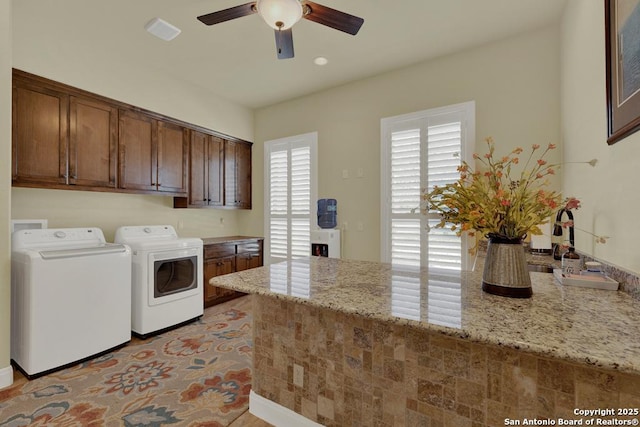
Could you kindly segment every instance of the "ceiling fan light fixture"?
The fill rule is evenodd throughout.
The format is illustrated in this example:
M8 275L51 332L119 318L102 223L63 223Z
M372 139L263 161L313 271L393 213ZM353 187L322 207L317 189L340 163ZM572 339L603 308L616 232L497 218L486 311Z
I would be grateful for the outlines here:
M257 0L256 7L258 13L268 25L277 30L285 30L290 28L302 18L303 12L303 8L299 0Z

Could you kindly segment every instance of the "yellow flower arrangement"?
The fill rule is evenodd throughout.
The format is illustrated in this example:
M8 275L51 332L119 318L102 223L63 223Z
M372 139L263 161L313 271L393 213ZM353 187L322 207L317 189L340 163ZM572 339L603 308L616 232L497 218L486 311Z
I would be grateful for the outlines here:
M554 144L549 144L543 151L538 144L532 145L530 152L517 179L511 177L513 166L521 163L520 155L525 151L520 146L507 155L498 159L494 158L494 143L491 137L485 139L489 151L483 156L474 153L474 158L482 169L475 171L464 161L458 168L461 176L456 182L436 187L430 192L423 191L423 213L432 212L442 214L442 220L435 227L442 228L448 226L459 235L463 232L469 232L471 236L476 232L488 237L509 240L520 239L529 234L539 235L541 231L538 226L547 222L552 214L560 205L561 196L557 192L543 189L548 185L548 176L555 173L555 165L549 164L544 158L550 150L557 148Z

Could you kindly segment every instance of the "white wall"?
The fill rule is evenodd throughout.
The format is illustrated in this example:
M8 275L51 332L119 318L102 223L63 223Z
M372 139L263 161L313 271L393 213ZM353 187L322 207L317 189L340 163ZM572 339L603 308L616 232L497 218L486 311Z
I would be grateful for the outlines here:
M473 100L476 100L476 137L481 143L486 136L493 136L500 151L506 153L517 146L528 147L535 144L559 143L559 29L554 26L506 40L406 68L259 110L255 114L254 176L259 177L263 174L263 141L310 132L318 131L319 179L318 196L338 199L338 223L347 222L349 228L344 234L343 255L351 259L380 260L380 118ZM240 214L240 228L250 234L263 235L263 183L256 179L254 183L254 211ZM365 174L362 178L356 177L360 167ZM362 231L356 230L359 222L364 226ZM350 178L342 178L345 169ZM477 148L484 153L484 145Z
M640 272L640 254L637 250L637 243L640 238L640 228L637 221L640 199L638 195L638 179L634 176L640 157L640 131L611 146L607 145L604 8L602 2L575 0L569 0L563 15L561 40L562 44L561 78L562 86L561 98L563 150L564 162L588 158L598 158L596 168L587 170L576 165L567 165L563 178L562 186L565 194L581 198L582 207L576 214L575 222L578 227L597 234L611 236L606 244L596 244L590 235L581 231L576 231L576 245L579 250L636 273Z
M13 188L11 192L12 198L12 219L47 219L49 228L80 227L98 227L102 229L108 242L112 240L118 226L127 225L167 224L174 226L179 235L185 237L212 237L238 234L237 212L232 210L208 209L173 209L173 198L164 196L127 194L22 188Z
M11 183L10 178L11 156L11 54L12 50L11 43L11 0L0 0L0 225L0 276L0 388L11 384L12 380L11 374L9 346L10 338L10 245L9 226L11 199L10 195Z

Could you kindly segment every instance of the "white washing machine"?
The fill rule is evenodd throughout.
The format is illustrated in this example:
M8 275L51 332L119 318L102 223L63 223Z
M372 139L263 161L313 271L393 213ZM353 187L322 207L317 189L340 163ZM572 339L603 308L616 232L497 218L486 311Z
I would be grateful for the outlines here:
M132 259L131 325L134 334L143 337L195 320L203 315L203 241L198 238L179 238L173 227L168 225L159 226L126 226L118 228L115 235L115 243L125 244L131 247Z
M130 318L131 308L131 252L127 245L106 243L102 231L98 228L70 228L66 229L26 229L12 233L11 358L20 370L30 379L89 358L120 346L130 341L131 335Z

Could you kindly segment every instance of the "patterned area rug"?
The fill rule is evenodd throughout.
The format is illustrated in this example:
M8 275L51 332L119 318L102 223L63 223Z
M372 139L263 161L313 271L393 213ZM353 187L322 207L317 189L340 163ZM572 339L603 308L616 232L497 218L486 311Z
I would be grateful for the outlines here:
M14 385L0 391L0 426L155 426L168 425L217 427L229 425L247 409L251 384L251 333L250 302L248 297L242 297L223 304L206 309L203 317L196 322L145 340L133 339L131 343L119 350L64 370L29 381L17 373Z

